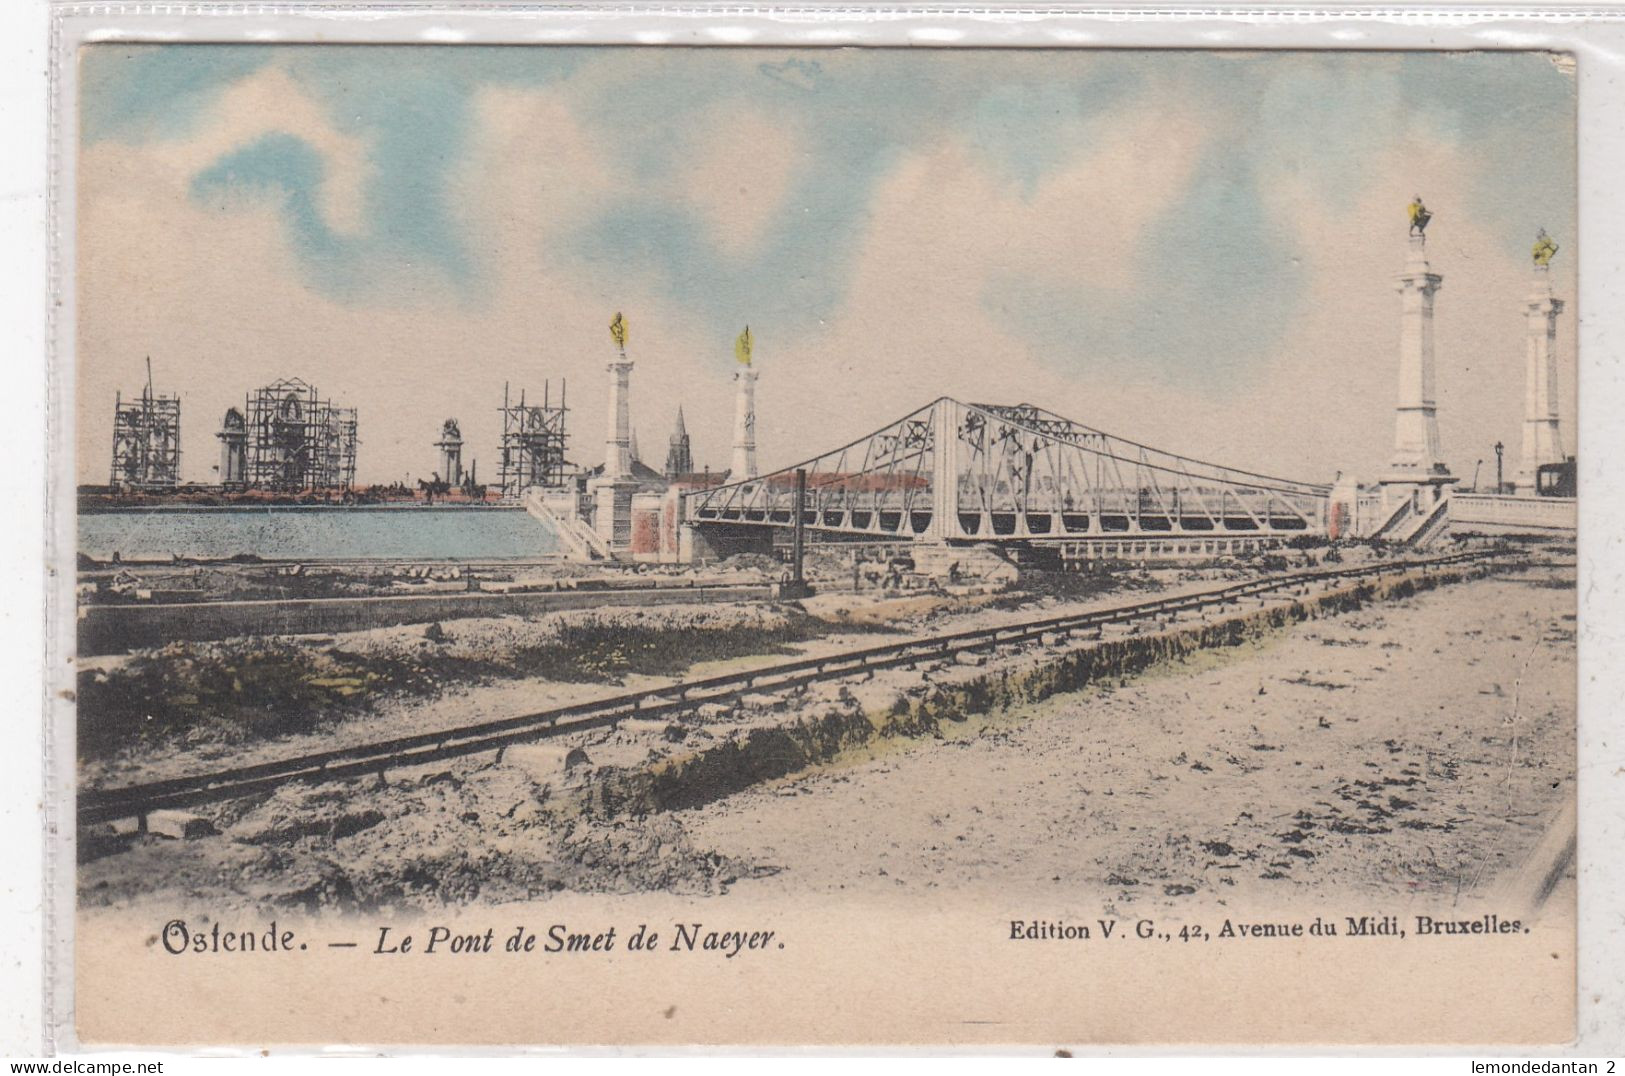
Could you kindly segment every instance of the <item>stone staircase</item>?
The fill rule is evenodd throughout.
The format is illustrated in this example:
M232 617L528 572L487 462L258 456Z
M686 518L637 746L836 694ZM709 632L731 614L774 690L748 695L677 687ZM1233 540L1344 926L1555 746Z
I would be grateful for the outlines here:
M1445 497L1424 511L1417 511L1409 499L1400 503L1389 518L1371 537L1410 549L1427 548L1449 527L1449 498Z
M1443 497L1429 511L1418 514L1414 524L1400 541L1405 548L1418 550L1428 548L1449 529L1450 517L1450 497Z
M1369 536L1382 541L1397 541L1408 526L1414 522L1415 515L1411 502L1407 499L1398 505L1385 522Z
M613 558L610 549L600 536L575 514L563 515L554 511L547 504L540 488L532 487L525 491L521 499L523 506L530 515L546 524L557 534L568 550L572 559L583 561L608 560Z

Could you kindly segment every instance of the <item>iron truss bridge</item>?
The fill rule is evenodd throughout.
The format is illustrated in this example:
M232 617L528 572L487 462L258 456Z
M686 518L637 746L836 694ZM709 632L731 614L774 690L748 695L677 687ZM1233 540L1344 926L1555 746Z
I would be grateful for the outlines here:
M962 403L946 396L873 433L803 463L752 479L685 494L684 520L698 526L794 527L797 470L806 471L806 496L801 508L805 528L832 536L951 541L1035 542L1185 536L1262 538L1325 532L1329 487L1198 461L1117 437L1028 404L1012 406Z

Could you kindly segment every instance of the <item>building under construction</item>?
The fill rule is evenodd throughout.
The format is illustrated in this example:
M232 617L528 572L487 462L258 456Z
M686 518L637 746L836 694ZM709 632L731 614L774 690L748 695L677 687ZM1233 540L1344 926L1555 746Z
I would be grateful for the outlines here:
M150 358L147 367L148 379L139 399L125 402L120 394L116 395L110 485L121 490L159 490L175 488L179 482L180 444L180 401L178 396L157 394L153 389Z
M250 393L245 404L247 435L244 483L247 488L283 492L347 492L354 487L358 438L357 409L337 406L321 398L315 387L299 379L281 379Z
M554 488L564 484L566 475L565 388L562 382L559 404L551 404L550 385L544 382L544 397L541 406L527 404L523 390L517 404L510 399L508 385L504 385L503 426L499 465L499 482L504 499L517 500L526 488L534 486Z

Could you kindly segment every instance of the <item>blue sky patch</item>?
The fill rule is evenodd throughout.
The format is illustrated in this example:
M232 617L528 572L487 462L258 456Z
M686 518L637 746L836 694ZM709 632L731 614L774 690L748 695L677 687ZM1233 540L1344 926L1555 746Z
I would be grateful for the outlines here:
M430 270L446 282L441 301L478 306L500 272L460 231L453 178L469 155L475 95L488 86L521 86L559 94L581 123L611 133L616 168L637 192L583 219L559 222L560 247L546 253L606 292L627 278L646 282L725 339L745 320L784 333L806 331L836 316L846 301L881 183L900 160L958 137L995 177L1028 199L1050 175L1089 150L1122 110L1172 100L1201 110L1212 138L1185 185L1129 253L1131 272L1160 282L1158 308L1069 291L1064 275L989 269L984 304L1008 329L1060 364L1133 361L1160 376L1220 384L1244 381L1301 310L1306 285L1293 263L1305 254L1269 211L1269 177L1288 175L1335 208L1352 206L1364 193L1363 162L1419 139L1445 143L1477 163L1469 190L1436 210L1441 229L1458 217L1506 235L1508 253L1522 252L1539 224L1558 230L1574 219L1574 143L1550 132L1573 128L1574 82L1540 54L1239 53L1086 51L617 49L556 47L96 45L82 52L82 139L140 144L188 137L231 85L275 64L326 109L334 128L359 140L367 155L361 226L339 235L322 216L320 194L329 167L316 147L292 133L261 136L231 149L191 178L190 198L229 213L241 198L274 199L308 285L337 302L386 306L402 299L376 283L401 264ZM699 149L696 126L716 104L744 103L796 132L801 146L783 207L748 253L733 251L675 191Z

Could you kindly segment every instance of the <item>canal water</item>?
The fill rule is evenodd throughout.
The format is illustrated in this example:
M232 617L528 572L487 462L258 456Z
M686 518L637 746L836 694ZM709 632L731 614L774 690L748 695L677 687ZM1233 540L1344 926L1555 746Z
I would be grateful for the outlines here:
M110 559L115 552L124 560L187 558L219 559L250 553L265 559L393 559L430 560L528 559L560 552L558 538L548 526L519 508L444 506L377 507L235 506L229 507L150 508L80 512L77 523L80 553L99 559Z

